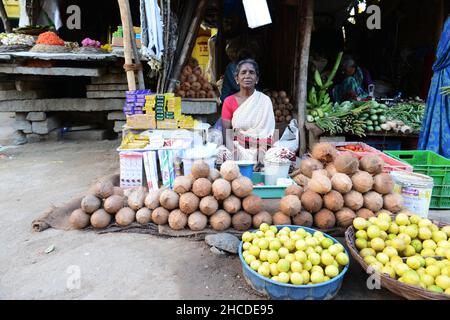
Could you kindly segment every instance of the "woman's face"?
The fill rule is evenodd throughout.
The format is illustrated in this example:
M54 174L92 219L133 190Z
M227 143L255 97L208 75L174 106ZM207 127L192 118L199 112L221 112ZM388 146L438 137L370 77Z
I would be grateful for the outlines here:
M258 81L259 80L255 69L253 65L249 63L246 63L241 66L238 74L236 78L236 80L238 84L241 88L249 89L253 89L255 88Z

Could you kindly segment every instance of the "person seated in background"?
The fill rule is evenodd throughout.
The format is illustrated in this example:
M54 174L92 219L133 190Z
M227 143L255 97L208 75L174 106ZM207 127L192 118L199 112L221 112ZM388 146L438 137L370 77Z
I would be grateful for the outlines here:
M372 84L372 80L368 71L358 66L352 57L348 56L343 58L341 65L341 74L336 76L335 81L336 84L332 91L332 95L334 100L339 103L343 101L364 99L368 97L368 86Z

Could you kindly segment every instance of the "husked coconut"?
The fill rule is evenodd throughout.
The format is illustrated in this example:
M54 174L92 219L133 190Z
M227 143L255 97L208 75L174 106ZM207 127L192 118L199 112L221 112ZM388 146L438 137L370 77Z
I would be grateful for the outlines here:
M333 177L337 172L337 171L333 163L328 163L325 168L327 170L328 174L329 177Z
M332 187L335 190L343 194L347 193L352 189L353 185L352 181L348 175L341 173L335 173L331 179Z
M336 223L336 219L334 213L327 209L322 209L314 215L314 225L321 229L329 229L334 227Z
M183 213L188 214L195 212L199 207L200 200L195 194L191 192L186 192L188 193L181 194L179 200L179 207L180 209Z
M323 164L319 161L315 159L309 158L305 159L302 159L300 164L301 172L303 175L309 178L313 177L312 176L313 171L321 169L323 169Z
M147 195L144 201L145 206L148 208L152 210L155 209L160 206L159 198L162 191L163 190L160 189L156 190L151 190Z
M90 218L90 222L93 227L96 228L104 228L108 226L110 224L111 220L111 215L106 212L106 211L102 209L99 209L93 213Z
M364 207L374 212L378 212L383 206L383 197L378 193L373 191L369 191L371 192L368 192L363 195L364 201Z
M374 178L374 183L373 187L374 191L375 191L381 194L387 194L391 193L394 187L394 182L391 176L387 173L379 173L381 174L377 174Z
M366 171L369 173L374 174L378 174L382 172L384 168L384 161L377 155L373 154L369 154L361 158L360 162L360 166L362 170Z
M101 200L94 195L88 195L84 197L81 202L81 209L86 213L90 214L94 212L100 208L101 206Z
M124 196L124 192L122 188L115 186L113 188L113 194L115 195Z
M266 211L262 211L253 216L252 220L253 222L253 227L256 229L258 229L262 223L265 223L269 225L272 225L272 215Z
M167 224L169 215L169 211L163 207L158 207L152 211L152 220L155 224L159 225L163 225Z
M350 153L346 152L342 154L337 156L334 162L334 166L335 166L337 172L344 173L348 175L354 174L358 169L359 167L359 163L358 158L357 158Z
M208 178L210 172L210 168L208 164L205 161L201 160L196 160L192 165L191 169L191 173L192 175L195 179L204 178Z
M168 222L171 229L176 230L181 230L185 228L187 224L188 220L188 216L181 211L182 210L176 209L172 211L171 211L168 218Z
M364 199L362 194L356 191L352 190L344 195L344 205L354 211L359 210L364 204Z
M145 207L140 209L136 212L136 221L139 223L144 225L149 223L150 221L151 223L151 210Z
M290 216L294 216L301 212L301 202L297 196L293 195L287 195L282 198L280 202L280 211L286 215Z
M175 192L169 189L167 189L162 192L159 200L161 205L165 208L169 210L172 210L178 207L179 203L179 195Z
M214 197L218 200L224 200L230 196L231 194L231 185L227 180L220 178L215 181L214 181L212 185L212 189Z
M121 226L127 226L134 222L136 217L136 215L135 211L130 208L123 208L117 212L115 216L116 223L120 225Z
M304 209L309 212L314 213L320 211L323 206L323 200L321 196L317 193L310 190L306 190L303 194L301 198L301 202Z
M384 203L383 208L393 213L397 213L403 209L404 202L403 198L400 194L392 193L390 194L384 195L383 200Z
M239 177L240 173L239 166L233 161L229 160L224 162L221 166L220 171L222 178L230 182Z
M147 194L146 189L145 187L136 187L138 188L133 189L129 195L128 198L128 206L132 209L136 211L138 210L144 206L144 202Z
M242 204L243 209L248 213L252 215L256 214L262 211L263 205L262 199L258 196L254 195L250 195L243 199Z
M208 179L212 182L213 182L221 177L220 174L220 172L216 169L210 169L210 173Z
M282 212L276 212L272 217L273 226L274 225L291 225L291 217L287 215Z
M332 145L328 143L316 143L313 148L311 153L313 158L322 162L327 163L334 161L334 159L337 155L337 151L335 147Z
M198 211L197 211L188 216L188 226L190 230L195 231L200 231L205 229L207 225L208 221L208 219L205 215Z
M212 187L212 183L206 178L198 178L193 184L192 188L192 192L196 195L201 198L205 197L211 194Z
M94 186L94 193L98 198L105 199L114 194L114 188L113 184L109 181L105 181L107 180L103 181L98 181Z
M293 221L294 225L298 225L307 227L311 227L313 224L313 218L312 214L306 211L301 211L300 213L292 218L292 223Z
M208 216L210 216L217 212L219 205L217 200L212 196L209 196L202 198L200 201L199 207L201 212L205 215Z
M294 195L298 197L299 198L302 196L304 189L298 185L289 185L285 190L285 195Z
M247 177L243 176L241 176L232 181L231 185L233 194L240 198L244 198L248 196L252 193L253 189L253 184L251 180Z
M369 218L374 217L375 217L375 214L370 210L365 208L361 208L356 212L356 216L359 217L363 218L368 220Z
M342 195L338 192L334 190L333 190L328 193L324 195L323 199L324 203L324 206L328 209L334 212L339 210L343 208L344 204L344 199Z
M351 178L353 186L353 189L361 193L363 193L367 192L371 190L373 185L373 180L372 176L368 172L362 171L357 171Z
M328 178L332 178L329 175L327 170L323 169L318 169L320 170L316 170L312 172L312 178L313 178L317 175L322 175Z
M121 209L123 208L124 204L124 200L123 196L116 195L112 195L106 199L104 203L104 207L105 211L111 214L115 214L116 213Z
M75 229L83 229L87 227L90 223L90 218L92 217L81 209L75 209L71 214L69 218L70 225Z
M190 191L192 187L192 179L186 176L177 176L174 181L174 185L173 190L179 194L182 194Z
M231 214L237 213L237 212L241 210L241 199L233 195L231 195L223 201L223 206L224 210Z
M356 215L354 211L348 208L345 207L335 213L336 218L338 227L347 228L351 225L352 225L353 221L356 217Z
M232 223L232 219L228 213L223 210L218 210L217 212L210 217L210 224L213 230L220 231L226 230L230 227ZM251 217L250 220L251 222Z
M306 176L302 174L297 174L293 179L299 186L303 187L307 187L309 183L310 180L311 179Z
M325 194L331 191L332 187L331 182L329 178L323 175L319 174L320 175L316 175L309 181L308 188L308 189L314 192L321 194Z
M252 216L247 213L243 211L240 211L232 216L232 225L235 230L241 231L245 231L249 229L252 225Z

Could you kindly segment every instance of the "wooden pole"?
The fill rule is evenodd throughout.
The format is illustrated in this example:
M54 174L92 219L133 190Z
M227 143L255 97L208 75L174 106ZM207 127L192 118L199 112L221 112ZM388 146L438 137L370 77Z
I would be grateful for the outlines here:
M0 0L0 16L2 20L5 32L7 33L11 33L12 31L12 29L10 23L8 19L8 16L6 11L2 0Z
M306 134L305 127L307 92L308 64L309 60L310 42L313 23L314 7L314 0L299 0L299 12L300 16L299 23L300 30L299 31L299 45L300 53L298 65L299 69L297 84L297 98L298 118L300 145L299 152L302 156L306 151Z
M197 7L196 13L193 18L190 25L188 33L185 40L184 45L180 54L180 58L175 66L171 79L169 79L170 82L167 91L171 93L175 91L176 82L172 80L179 79L183 67L187 61L194 45L196 36L205 12L207 6L208 0L199 0Z
M118 0L119 5L122 24L123 28L124 44L124 50L125 66L129 66L133 64L133 58L132 46L131 41L135 39L131 39L131 32L130 28L131 14L129 8L129 0ZM131 70L126 68L126 72L128 84L128 90L132 91L136 90L136 83L134 70Z

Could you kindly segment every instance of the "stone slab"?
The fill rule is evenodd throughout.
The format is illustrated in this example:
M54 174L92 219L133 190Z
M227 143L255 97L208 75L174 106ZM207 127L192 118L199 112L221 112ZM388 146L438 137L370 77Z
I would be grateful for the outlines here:
M44 112L29 112L26 118L27 120L32 121L42 121L46 120L46 113Z
M47 140L47 135L42 135L34 133L30 133L32 134L27 134L26 136L28 143L35 143Z
M27 113L25 112L16 112L14 117L16 121L22 120L23 121L28 120L26 119L27 117Z
M123 127L126 123L126 121L115 121L114 130L113 128L114 132L119 133L123 131Z
M128 85L126 84L91 84L86 86L86 90L89 91L127 91L128 89Z
M91 84L127 84L127 79L125 73L121 73L123 74L107 74L103 76L99 77L92 77L91 80Z
M18 100L0 101L0 112L33 112L44 111L42 112L51 111L81 111L85 112L96 111L114 111L123 110L124 99L94 99L72 98L64 98L62 99L48 99Z
M182 100L182 113L185 114L193 115L200 114L204 115L209 114L213 114L217 113L217 102L215 101L202 101L186 100Z
M105 73L105 68L80 68L58 67L47 68L37 67L27 67L2 65L0 68L0 73L17 74L45 75L54 76L75 76L98 77Z
M59 127L60 123L60 121L57 117L53 116L54 117L50 117L43 121L38 121L32 122L32 129L33 133L44 135Z
M94 99L121 98L125 99L125 91L88 91L86 95L88 97L86 98Z
M38 99L47 96L47 92L41 91L24 91L22 92L14 90L11 90L7 91L0 91L0 101L13 100L19 100Z
M108 113L107 118L107 120L119 120L124 121L126 120L126 116L123 112L117 111L112 112Z
M16 119L13 126L14 126L14 129L24 131L30 132L32 129L32 124L30 121L24 120L18 120Z

